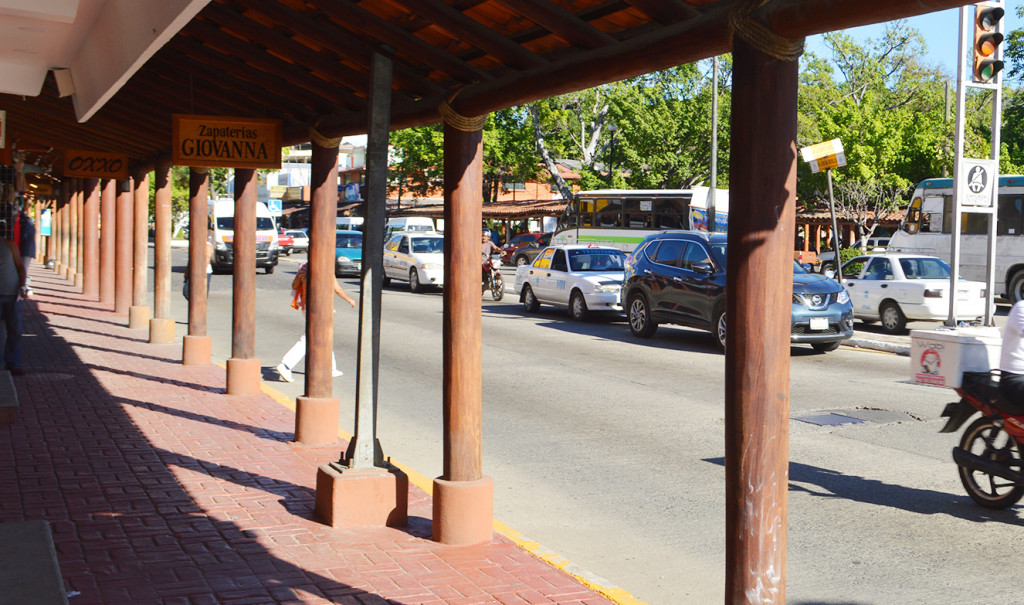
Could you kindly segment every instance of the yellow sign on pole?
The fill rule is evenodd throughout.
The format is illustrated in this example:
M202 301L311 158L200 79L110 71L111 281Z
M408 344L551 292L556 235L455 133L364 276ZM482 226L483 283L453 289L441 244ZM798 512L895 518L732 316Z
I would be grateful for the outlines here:
M173 140L172 163L177 166L246 168L253 169L277 169L281 167L282 157L282 129L280 120L236 117L185 115L173 115Z
M824 170L834 169L846 165L846 159L840 138L809 146L801 149L801 155L803 160L808 163L811 171L815 173Z

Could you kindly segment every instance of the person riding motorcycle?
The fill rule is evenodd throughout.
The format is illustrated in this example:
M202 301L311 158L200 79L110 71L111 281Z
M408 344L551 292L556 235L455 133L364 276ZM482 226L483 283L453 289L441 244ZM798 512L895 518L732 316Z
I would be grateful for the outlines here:
M500 253L501 249L491 241L490 229L483 228L482 233L482 244L481 248L482 256L482 281L486 283L490 268L489 262L492 252L496 252Z
M1004 328L1000 360L1000 373L999 390L1002 397L1008 401L1024 403L1024 299L1014 304L1007 317L1007 322Z

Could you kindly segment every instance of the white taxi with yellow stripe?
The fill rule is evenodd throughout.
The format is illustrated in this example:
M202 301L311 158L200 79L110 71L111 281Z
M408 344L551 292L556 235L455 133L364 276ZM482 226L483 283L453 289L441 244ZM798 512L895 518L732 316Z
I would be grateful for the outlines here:
M386 286L391 280L408 281L411 292L419 292L428 286L444 286L444 236L438 232L424 231L402 231L393 233L386 242L383 257L384 270L383 281Z
M517 267L514 288L527 312L535 312L541 303L566 308L573 319L582 321L594 312L623 312L619 293L624 277L626 255L619 249L605 246L559 245L546 248L538 255L532 264Z

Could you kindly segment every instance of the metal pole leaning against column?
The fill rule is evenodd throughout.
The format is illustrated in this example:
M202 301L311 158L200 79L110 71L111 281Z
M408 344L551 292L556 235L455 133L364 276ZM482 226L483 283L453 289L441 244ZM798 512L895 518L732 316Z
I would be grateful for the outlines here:
M174 321L170 314L170 288L171 266L170 244L171 232L171 164L159 164L155 172L155 196L154 277L154 316L150 321L150 344L170 344L174 338Z
M63 202L60 213L59 246L59 264L61 277L66 279L70 276L69 257L70 252L69 243L69 211L71 204L71 198L66 198Z
M227 394L232 395L249 395L258 393L260 388L261 370L259 358L255 358L255 293L256 247L255 233L256 227L257 177L254 169L235 169L235 191L233 257L232 357L227 360Z
M117 225L116 217L117 183L114 179L105 179L102 186L100 210L100 261L99 298L101 303L113 305L115 293L115 274L116 234Z
M98 300L99 296L99 215L100 195L98 179L86 179L83 194L83 206L82 223L83 243L81 252L83 265L83 297L92 300Z
M131 182L127 180L118 180L116 187L117 191L116 204L116 249L115 254L114 305L115 313L122 315L128 315L132 300L132 279L131 268L133 256L132 222L133 204Z
M81 186L78 179L70 178L65 181L67 185L53 201L50 222L50 234L47 245L48 255L47 263L52 263L52 269L59 277L61 270L60 247L60 212L62 207L74 194Z
M133 202L134 207L132 232L133 242L132 285L132 302L129 311L129 329L148 329L151 316L151 310L147 303L146 289L148 273L148 239L149 191L149 173L135 175L134 181Z
M470 544L488 540L492 537L493 481L482 473L482 407L480 251L482 216L482 128L486 116L480 116L472 126L466 123L472 120L457 115L443 104L441 110L446 119L444 130L444 183L446 240L443 327L443 436L444 474L433 483L433 537L437 541L449 544Z
M84 216L85 192L83 187L80 187L74 198L74 213L77 227L75 244L76 250L76 287L80 288L84 288L84 276L85 272L84 267ZM78 179L80 183L85 182L81 179Z
M788 285L792 279L792 248L795 226L795 209L798 60L803 41L774 40L778 48L760 49L746 39L742 22L738 24L733 45L734 68L733 77L730 177L731 212L728 233L728 291L745 293L727 300L728 327L725 383L726 519L726 603L785 604L789 422L789 343L791 294Z
M187 266L189 285L188 314L188 334L183 337L183 346L182 361L183 365L209 365L211 358L212 339L207 333L207 269L209 262L207 255L207 224L209 181L207 168L191 168L189 176L189 261Z

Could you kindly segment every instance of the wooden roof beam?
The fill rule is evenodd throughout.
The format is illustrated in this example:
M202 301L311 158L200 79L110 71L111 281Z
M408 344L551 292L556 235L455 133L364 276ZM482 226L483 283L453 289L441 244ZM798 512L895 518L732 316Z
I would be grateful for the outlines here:
M543 58L529 51L519 44L503 36L495 34L488 28L445 3L437 0L388 0L394 4L423 17L436 26L447 31L456 38L464 41L486 52L506 64L521 69L530 69L547 63Z
M496 0L501 4L561 38L571 45L591 50L605 46L614 44L618 42L614 37L598 29L574 14L549 1L529 0Z
M363 40L371 49L387 45L423 63L433 69L444 73L453 79L463 83L472 83L486 81L493 78L486 72L455 58L400 27L378 17L354 3L347 0L322 0L317 3L317 8L352 32L352 36Z
M696 18L700 13L694 8L681 0L623 0L628 4L641 11L660 23L668 25L684 21L691 18Z

